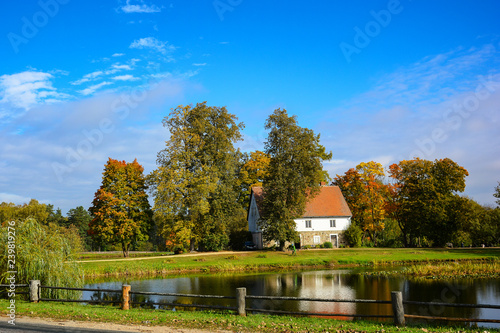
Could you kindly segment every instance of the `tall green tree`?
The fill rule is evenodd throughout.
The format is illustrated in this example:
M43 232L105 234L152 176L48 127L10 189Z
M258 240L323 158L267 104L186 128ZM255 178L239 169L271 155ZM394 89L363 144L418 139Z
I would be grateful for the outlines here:
M89 227L92 217L88 211L82 206L77 207L69 210L67 214L67 223L70 227L71 225L75 227L83 243L84 247L88 250L92 250L92 239L88 233Z
M307 201L318 193L320 189L320 182L326 180L327 175L323 170L322 161L331 159L332 153L325 153L325 149L320 143L320 135L315 135L312 130L300 127L297 122L296 116L289 116L286 110L277 109L269 117L264 125L269 132L265 147L265 152L270 157L268 172L263 181L264 198L262 203L263 213L259 224L263 231L263 236L266 241L274 240L279 242L280 250L284 247L286 241L295 241L298 237L296 229L295 219L303 215Z
M155 202L154 212L159 231L170 245L189 246L192 251L198 245L201 250L220 250L228 244L228 235L227 228L236 214L238 189L236 180L241 154L233 145L241 139L242 123L237 123L237 118L223 107L207 106L205 101L194 106L178 106L163 121L164 126L170 131L170 137L164 149L159 152L157 162L159 168L149 175Z
M458 192L463 192L465 188L465 178L468 174L467 170L448 158L432 161L417 158L412 160L406 160L390 166L390 176L395 180L394 203L393 217L397 220L402 232L405 246L416 246L424 237L434 245L443 245L451 240L452 234L457 228L461 220L456 214L452 214L456 207Z
M124 257L128 257L131 243L147 239L152 222L152 215L146 192L147 188L142 166L135 159L131 164L109 158L104 170L101 188L96 192L92 207L89 210L93 217L89 227L89 232L97 242L121 245Z
M47 204L46 207L48 214L46 221L47 224L52 223L54 223L60 226L63 226L68 227L67 218L62 215L62 212L60 208L57 208L54 212L54 206L51 204Z

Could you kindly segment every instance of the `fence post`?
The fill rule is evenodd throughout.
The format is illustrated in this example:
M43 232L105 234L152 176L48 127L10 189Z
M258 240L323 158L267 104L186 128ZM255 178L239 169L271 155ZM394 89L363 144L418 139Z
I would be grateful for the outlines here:
M237 288L237 296L236 296L238 307L238 314L241 316L246 316L246 309L245 311L246 306L245 302L246 292L246 288L242 287L244 288Z
M404 312L403 301L402 292L398 291L395 291L391 292L392 305L394 316L394 324L398 326L404 326L405 324Z
M30 302L34 302L37 303L39 302L39 292L40 280L30 280L29 283L29 296Z
M129 292L131 288L131 286L129 285L122 285L122 310L129 310Z

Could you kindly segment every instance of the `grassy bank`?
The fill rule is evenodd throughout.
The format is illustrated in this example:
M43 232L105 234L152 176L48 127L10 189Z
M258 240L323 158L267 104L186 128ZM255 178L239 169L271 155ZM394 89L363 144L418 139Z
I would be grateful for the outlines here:
M475 278L500 278L500 260L495 260L493 261L478 262L476 261L463 261L459 263L454 262L428 263L408 266L396 271L387 271L367 272L363 273L364 275L381 276L404 276L408 278L433 279Z
M436 326L410 326L403 328L396 327L389 323L381 323L365 321L339 321L331 319L304 317L274 316L260 315L250 315L243 317L228 313L198 312L179 312L142 309L132 309L128 311L124 311L115 307L93 306L79 304L43 303L31 303L16 301L16 308L17 322L19 326L22 322L22 316L38 317L97 322L108 322L129 325L165 326L183 328L197 328L212 331L219 329L241 332L385 332L483 332L500 332L498 329L474 329L462 327ZM7 300L0 300L1 315L6 316Z
M352 248L354 249L300 250L295 257L289 252L262 251L234 253L203 253L192 255L171 255L158 258L146 258L138 259L82 262L81 264L86 276L92 278L108 276L158 276L170 274L205 272L218 272L259 271L283 269L328 268L359 266L372 266L395 265L430 262L449 261L492 260L500 259L500 249L495 248L485 249L412 249Z

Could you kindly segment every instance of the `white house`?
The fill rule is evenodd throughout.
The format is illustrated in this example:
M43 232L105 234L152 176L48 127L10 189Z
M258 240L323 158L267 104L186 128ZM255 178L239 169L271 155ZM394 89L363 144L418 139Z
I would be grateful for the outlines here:
M329 240L335 248L344 243L343 233L350 225L352 214L338 186L321 186L320 192L306 204L305 212L302 217L295 220L296 224L296 229L300 236L300 243L295 245L299 247L306 245L317 246ZM261 204L264 196L262 187L253 187L251 191L249 208L247 217L249 230L252 234L254 242L260 250L265 246L270 245L263 242L262 233L258 223L261 215Z

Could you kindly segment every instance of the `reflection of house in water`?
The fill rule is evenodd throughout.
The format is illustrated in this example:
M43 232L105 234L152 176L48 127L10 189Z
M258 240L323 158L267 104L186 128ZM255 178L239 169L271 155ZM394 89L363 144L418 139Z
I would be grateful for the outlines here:
M348 285L347 276L344 271L313 271L311 272L303 272L279 274L270 274L263 277L259 280L247 290L247 294L254 295L266 295L308 298L339 299L355 299L355 290ZM356 314L356 305L352 303L322 302L269 300L252 300L252 307L259 308L278 310L302 312L323 313ZM336 317L342 319L352 319L349 317Z
M323 272L306 272L302 274L302 285L300 289L298 297L311 298L338 299L356 299L355 290L348 286L345 282L346 275L340 272L333 272L325 271ZM356 314L356 304L352 303L324 302L301 302L298 310L303 311L319 313ZM350 319L350 317L336 317L339 319Z

